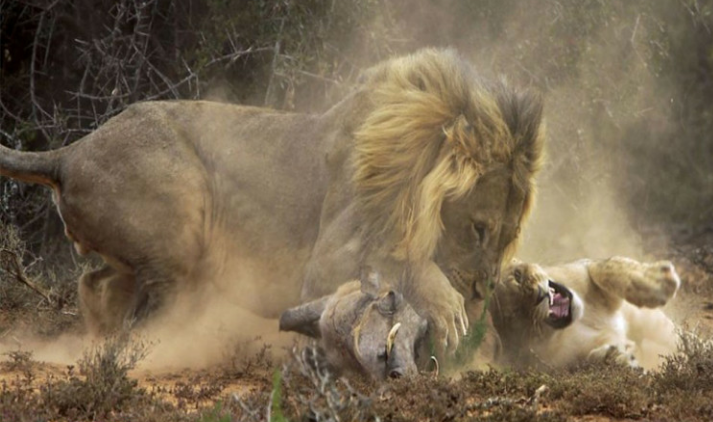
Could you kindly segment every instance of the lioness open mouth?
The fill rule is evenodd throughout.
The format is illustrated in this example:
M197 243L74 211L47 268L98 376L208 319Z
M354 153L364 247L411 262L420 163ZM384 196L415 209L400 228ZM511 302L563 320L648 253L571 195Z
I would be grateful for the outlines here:
M572 321L572 308L573 295L571 291L562 285L551 280L548 280L549 292L549 312L545 322L555 329L561 329L567 327Z

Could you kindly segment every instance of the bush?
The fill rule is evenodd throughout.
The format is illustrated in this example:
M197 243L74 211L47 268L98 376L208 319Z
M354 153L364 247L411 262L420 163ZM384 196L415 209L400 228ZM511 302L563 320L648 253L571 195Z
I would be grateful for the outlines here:
M80 377L72 376L55 384L49 384L42 389L42 400L59 415L74 418L105 418L115 412L130 409L136 406L138 402L146 400L145 392L137 387L137 381L128 377L128 372L147 355L147 345L141 341L132 341L126 336L118 336L107 339L101 344L86 351L78 363Z

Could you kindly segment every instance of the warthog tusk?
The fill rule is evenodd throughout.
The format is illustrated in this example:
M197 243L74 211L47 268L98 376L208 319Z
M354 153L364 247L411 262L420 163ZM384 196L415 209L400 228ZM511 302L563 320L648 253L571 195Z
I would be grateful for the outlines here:
M434 363L434 367L433 374L435 378L437 378L439 373L439 364L437 359L435 356L431 356L430 359Z
M387 336L386 349L387 359L391 352L394 344L394 340L397 333L401 325L401 323L396 323L391 329L388 334Z

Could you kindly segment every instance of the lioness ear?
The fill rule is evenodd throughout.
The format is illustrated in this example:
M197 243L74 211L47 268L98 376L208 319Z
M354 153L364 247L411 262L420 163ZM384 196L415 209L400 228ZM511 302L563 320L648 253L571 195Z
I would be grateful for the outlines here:
M376 271L370 266L363 266L360 270L361 292L372 297L377 297L380 290L381 278L380 274Z
M280 317L279 326L279 331L291 331L303 334L315 338L320 338L321 336L319 325L320 318L325 309L327 303L331 296L324 297L284 311Z

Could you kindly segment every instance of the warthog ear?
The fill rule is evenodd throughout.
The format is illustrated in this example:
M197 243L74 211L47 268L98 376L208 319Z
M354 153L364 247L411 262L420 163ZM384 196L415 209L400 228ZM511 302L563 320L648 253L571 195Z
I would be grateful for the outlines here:
M379 293L381 281L381 275L375 270L370 266L363 266L360 271L361 292L371 297L377 297Z
M387 294L383 296L379 302L378 307L380 312L386 314L393 314L402 306L403 302L403 296L401 293L390 290Z
M325 309L327 303L331 296L324 297L284 311L280 317L279 326L279 331L291 331L303 334L315 338L320 338L321 336L319 325L320 318Z

